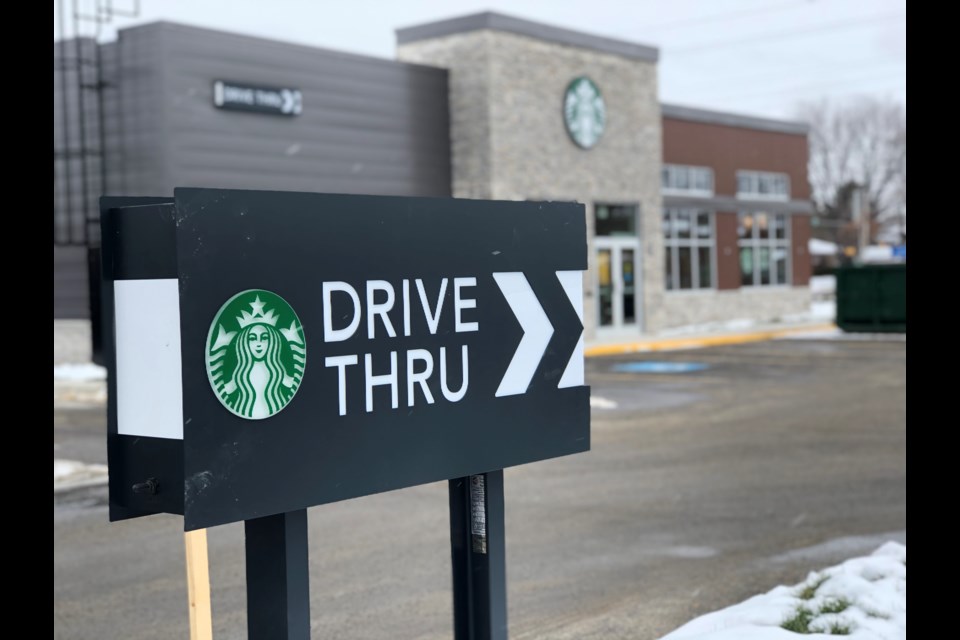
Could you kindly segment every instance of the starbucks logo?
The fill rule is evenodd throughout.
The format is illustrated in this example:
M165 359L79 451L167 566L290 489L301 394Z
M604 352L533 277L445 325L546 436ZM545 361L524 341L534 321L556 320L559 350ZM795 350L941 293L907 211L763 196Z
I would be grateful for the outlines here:
M567 87L564 99L564 115L567 131L573 141L582 148L589 149L598 143L605 129L606 119L606 109L604 100L597 86L588 77L577 77Z
M211 386L223 405L234 414L243 418L257 420L267 418L281 411L292 399L299 387L304 372L306 353L302 326L296 314L286 301L272 292L254 289L241 292L231 298L222 306L211 324L206 345L206 367Z

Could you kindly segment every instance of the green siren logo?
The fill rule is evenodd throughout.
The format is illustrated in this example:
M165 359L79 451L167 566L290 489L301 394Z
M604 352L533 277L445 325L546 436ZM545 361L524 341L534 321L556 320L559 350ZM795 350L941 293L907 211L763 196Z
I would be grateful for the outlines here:
M564 119L568 133L573 141L583 149L590 149L598 143L605 129L606 119L606 109L604 100L597 85L586 77L579 77L571 81L567 88L564 98Z
M291 400L298 390L304 372L306 355L302 326L296 314L285 300L270 291L251 289L237 294L228 300L219 310L208 332L206 356L206 367L211 386L223 405L234 414L243 418L257 420L267 418L281 411Z

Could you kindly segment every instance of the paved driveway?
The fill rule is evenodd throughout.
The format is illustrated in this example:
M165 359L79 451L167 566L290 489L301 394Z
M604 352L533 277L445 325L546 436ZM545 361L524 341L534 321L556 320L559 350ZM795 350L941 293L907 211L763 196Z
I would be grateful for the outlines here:
M809 571L870 550L889 538L906 542L906 342L796 340L627 357L589 359L587 380L607 408L593 411L592 452L509 470L505 473L510 632L512 638L656 638L693 617L781 584L801 581ZM314 638L449 638L451 617L446 485L441 483L310 509L312 626ZM168 638L188 636L181 521L178 517L159 516L108 525L103 487L54 496L54 638ZM245 598L242 524L209 530L215 637L245 637ZM54 409L55 457L104 462L103 409ZM624 363L649 360L707 364L705 369L684 373L628 373L615 370Z

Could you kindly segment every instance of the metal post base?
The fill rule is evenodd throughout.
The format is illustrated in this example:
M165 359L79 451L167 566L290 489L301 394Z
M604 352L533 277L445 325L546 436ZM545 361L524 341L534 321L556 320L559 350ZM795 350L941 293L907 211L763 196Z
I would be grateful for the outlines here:
M307 510L300 510L281 514L245 521L248 640L308 640L310 636L308 540Z

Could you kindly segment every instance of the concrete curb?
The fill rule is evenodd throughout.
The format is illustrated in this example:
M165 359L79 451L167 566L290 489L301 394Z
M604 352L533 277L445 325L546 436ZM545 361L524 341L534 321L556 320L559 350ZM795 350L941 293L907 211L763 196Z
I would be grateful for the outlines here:
M585 357L592 357L647 352L681 350L740 344L770 340L790 335L832 330L837 329L834 324L828 323L758 331L701 336L652 339L623 343L594 345L585 348Z

